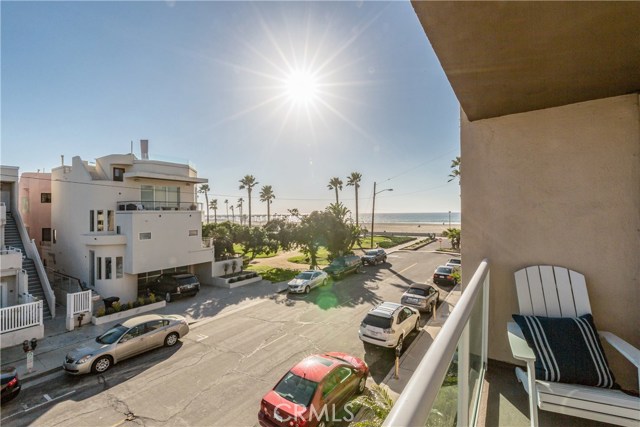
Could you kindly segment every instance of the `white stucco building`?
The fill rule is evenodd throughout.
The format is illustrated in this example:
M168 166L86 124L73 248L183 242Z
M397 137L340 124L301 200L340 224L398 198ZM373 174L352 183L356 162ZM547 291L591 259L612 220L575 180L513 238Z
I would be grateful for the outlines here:
M95 164L84 161L79 156L73 157L71 166L63 165L52 170L52 207L51 211L53 268L61 272L78 278L104 297L117 296L123 302L134 301L137 296L139 282L142 286L148 279L166 271L198 272L201 283L212 282L211 274L201 274L211 271L214 258L213 247L201 238L201 212L196 209L196 186L209 180L197 177L197 172L189 165L138 158L133 154L107 156L96 159Z

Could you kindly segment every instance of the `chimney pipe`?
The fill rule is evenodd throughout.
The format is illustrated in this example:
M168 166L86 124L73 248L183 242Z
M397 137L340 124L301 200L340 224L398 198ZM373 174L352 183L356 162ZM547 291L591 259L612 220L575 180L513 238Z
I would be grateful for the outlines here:
M64 166L64 155L61 155L61 166Z
M141 154L141 158L144 159L149 159L149 153L148 149L149 141L146 139L141 139L140 142Z

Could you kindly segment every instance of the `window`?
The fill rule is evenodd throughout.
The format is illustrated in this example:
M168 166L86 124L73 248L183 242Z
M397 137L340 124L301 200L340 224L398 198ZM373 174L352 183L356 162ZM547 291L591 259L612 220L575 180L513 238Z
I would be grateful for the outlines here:
M102 278L102 257L97 257L96 260L96 278L97 280L101 280Z
M42 228L42 242L51 242L51 228Z
M189 230L189 236L198 236L198 230Z
M139 240L150 240L151 238L151 232L146 232L142 233L139 233Z
M51 193L41 193L41 203L51 203Z
M104 211L102 210L98 210L97 213L97 231L100 232L104 231Z
M112 277L112 258L110 257L106 257L105 260L105 279L111 279Z
M165 326L165 321L163 320L155 320L153 321L147 322L145 325L145 331L148 332L155 331L153 330L159 329Z
M95 231L95 212L94 210L90 210L90 220L89 218L90 226L89 228L91 233Z
M107 213L107 230L110 231L114 231L115 226L114 215L114 211L112 210L108 210Z
M114 167L113 170L113 180L116 181L122 182L123 180L123 176L125 171L124 168L116 167Z
M180 199L180 188L171 186L161 186L141 185L141 199L146 209L153 209L167 207L179 208Z
M122 278L123 276L123 257L119 256L120 257L116 257L116 278Z

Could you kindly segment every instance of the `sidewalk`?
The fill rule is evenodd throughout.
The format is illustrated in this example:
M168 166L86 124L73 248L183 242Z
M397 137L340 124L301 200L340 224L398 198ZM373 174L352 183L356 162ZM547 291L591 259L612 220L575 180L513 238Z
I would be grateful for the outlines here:
M54 376L63 375L62 363L66 354L72 349L93 341L99 335L107 330L115 324L124 320L115 321L101 325L88 324L70 331L66 331L66 324L64 316L64 310L60 310L62 314L53 319L45 320L45 337L39 341L34 354L34 360L32 372L28 374L26 366L26 355L20 345L0 350L0 358L2 367L13 366L17 368L18 374L22 382L22 387L27 388L47 380ZM147 313L166 314L172 314L179 313L184 315L192 328L208 319L218 318L247 307L247 304L257 304L267 299L272 295L288 288L286 283L273 283L264 280L233 289L222 288L211 286L204 286L195 298L183 298L168 304L163 308Z

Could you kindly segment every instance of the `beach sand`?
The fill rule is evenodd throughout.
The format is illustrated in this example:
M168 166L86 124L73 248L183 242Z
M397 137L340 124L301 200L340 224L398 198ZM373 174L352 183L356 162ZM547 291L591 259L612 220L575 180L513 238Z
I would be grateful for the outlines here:
M424 235L428 233L435 233L439 237L443 231L450 227L448 223L443 225L439 224L423 224L401 223L374 223L374 234L381 233L394 233L419 236L420 235ZM451 223L451 228L461 228L459 224ZM360 224L369 231L371 224Z

